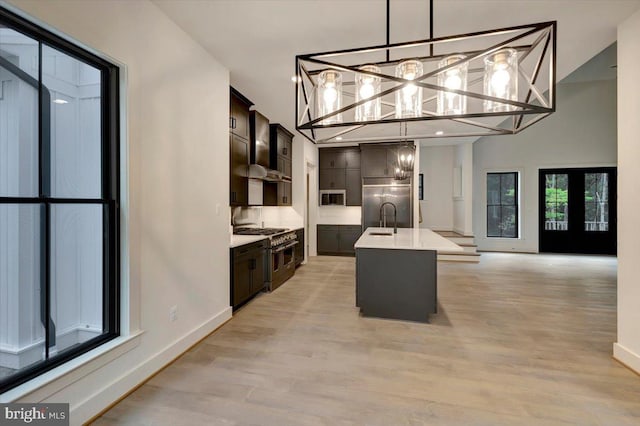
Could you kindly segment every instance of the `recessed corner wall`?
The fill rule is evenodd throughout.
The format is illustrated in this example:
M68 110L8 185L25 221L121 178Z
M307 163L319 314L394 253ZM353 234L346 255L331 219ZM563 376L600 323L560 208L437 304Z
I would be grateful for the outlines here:
M640 263L640 229L638 225L638 212L640 208L640 119L640 82L637 75L640 64L640 12L637 12L620 25L618 29L618 169L618 285L617 289L618 317L618 340L614 347L614 357L640 373Z
M538 169L549 168L604 166L615 166L617 159L616 136L616 80L558 84L557 89L557 109L555 113L517 135L485 137L473 143L473 195L473 223L475 240L479 250L498 251L538 252ZM488 172L506 172L510 171L520 172L520 238L486 238L486 176Z
M19 399L26 402L65 402L71 404L71 425L80 424L88 420L230 317L229 296L229 258L228 159L229 75L227 70L165 15L151 2L146 0L126 1L49 1L9 0L11 4L44 24L115 60L126 67L127 83L124 92L128 145L124 145L128 158L128 221L123 224L128 231L130 275L128 297L132 334L138 329L144 330L136 347L108 362L94 362L92 372L72 380L64 376ZM177 305L177 321L169 322L169 308Z

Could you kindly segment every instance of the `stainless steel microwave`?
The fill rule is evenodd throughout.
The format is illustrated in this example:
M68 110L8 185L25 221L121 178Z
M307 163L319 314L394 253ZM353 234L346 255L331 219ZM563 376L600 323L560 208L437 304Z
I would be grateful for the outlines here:
M320 193L320 205L322 206L337 205L342 206L346 205L346 190L320 190L319 195Z

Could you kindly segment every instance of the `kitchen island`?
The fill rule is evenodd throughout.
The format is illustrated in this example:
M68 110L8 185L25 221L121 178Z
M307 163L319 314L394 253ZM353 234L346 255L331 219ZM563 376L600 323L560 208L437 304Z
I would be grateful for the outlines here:
M355 243L356 259L356 305L364 316L427 322L429 314L437 312L437 251L464 251L460 246L428 229L416 228L398 228L395 234L392 228L381 228L369 227Z

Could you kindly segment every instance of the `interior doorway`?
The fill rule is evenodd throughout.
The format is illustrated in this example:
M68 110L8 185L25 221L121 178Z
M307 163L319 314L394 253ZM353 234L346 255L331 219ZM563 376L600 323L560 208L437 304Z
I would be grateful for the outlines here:
M590 254L617 254L616 186L617 171L615 167L542 169L539 173L539 252L548 252Z

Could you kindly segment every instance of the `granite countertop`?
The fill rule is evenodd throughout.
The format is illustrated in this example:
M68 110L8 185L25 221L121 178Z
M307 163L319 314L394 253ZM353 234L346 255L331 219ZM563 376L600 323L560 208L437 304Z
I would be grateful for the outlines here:
M430 250L452 252L462 252L463 248L449 240L428 229L420 228L398 228L397 234L393 234L393 228L385 228L369 227L356 242L354 248L404 249L407 250ZM382 232L392 233L390 235L371 235L372 231L373 233Z

